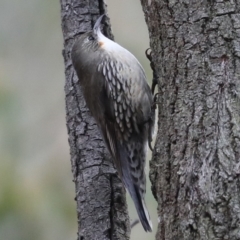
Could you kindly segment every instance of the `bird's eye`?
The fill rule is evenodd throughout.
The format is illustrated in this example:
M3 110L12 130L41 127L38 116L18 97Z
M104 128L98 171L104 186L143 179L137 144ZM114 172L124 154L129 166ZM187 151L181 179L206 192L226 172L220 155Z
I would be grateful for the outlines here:
M88 37L88 40L92 41L96 39L91 35Z

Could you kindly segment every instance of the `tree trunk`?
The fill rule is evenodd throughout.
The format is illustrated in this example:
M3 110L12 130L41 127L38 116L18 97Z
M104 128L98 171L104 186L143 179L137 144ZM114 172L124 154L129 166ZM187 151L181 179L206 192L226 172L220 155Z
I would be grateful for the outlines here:
M103 142L94 120L90 115L85 103L79 83L79 81L74 72L71 60L71 49L75 39L81 33L92 29L94 23L100 14L106 13L106 6L102 0L61 0L61 10L62 28L64 40L64 48L63 53L65 65L66 85L65 83L66 105L66 119L68 132L71 157L72 170L76 189L77 212L78 218L78 240L106 240L110 239L123 240L129 239L129 223L125 195L125 191L112 165L112 161L104 146ZM105 35L112 38L109 22L105 22L104 31Z
M180 0L141 0L150 36L150 43L153 53L153 58L158 75L159 93L158 100L159 114L157 142L151 163L151 170L150 175L153 192L158 202L159 225L156 239L163 240L188 240L224 239L235 240L240 239L240 183L239 179L240 169L240 1Z

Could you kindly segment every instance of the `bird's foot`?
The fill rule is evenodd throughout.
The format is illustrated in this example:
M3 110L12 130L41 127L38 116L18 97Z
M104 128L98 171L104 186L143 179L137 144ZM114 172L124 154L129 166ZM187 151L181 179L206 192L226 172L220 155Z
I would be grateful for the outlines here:
M153 102L151 108L151 117L149 118L149 122L150 126L154 126L155 124L155 114L157 103L158 103L157 98L160 93L156 93L153 98ZM152 152L153 151L152 142L153 139L152 138L151 128L149 129L148 142L149 148Z
M153 112L154 111L156 110L156 106L158 102L157 100L158 96L159 95L161 94L159 92L155 94L153 98L153 102L151 107Z
M149 49L146 49L145 54L148 59L149 59L151 68L153 72L153 77L151 90L152 92L152 94L154 94L155 88L158 83L158 77L154 62L153 61L152 52L151 48L147 48ZM150 53L149 51L150 49Z

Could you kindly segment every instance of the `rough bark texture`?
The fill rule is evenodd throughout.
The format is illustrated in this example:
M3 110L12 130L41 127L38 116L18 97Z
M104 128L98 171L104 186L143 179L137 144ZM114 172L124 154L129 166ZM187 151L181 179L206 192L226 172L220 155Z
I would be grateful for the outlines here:
M65 83L66 105L66 118L71 156L72 171L74 175L74 180L76 187L76 195L78 219L78 240L100 240L111 239L124 240L129 239L129 222L126 205L125 192L115 170L112 165L112 161L104 146L103 142L94 120L90 115L83 98L78 78L77 78L73 69L70 55L72 46L77 36L81 33L92 29L92 26L100 14L106 13L106 6L103 1L91 0L61 0L61 10L62 28L64 40L64 48L63 53L65 65L66 85ZM106 21L104 31L108 37L112 38L109 22Z
M157 141L151 164L151 171L150 175L154 194L158 202L158 209L159 223L157 235L157 240L173 240L224 239L235 240L240 239L240 134L240 1L235 0L220 0L216 1L206 0L142 0L143 7L150 34L150 45L153 51L153 57L159 77L159 116Z

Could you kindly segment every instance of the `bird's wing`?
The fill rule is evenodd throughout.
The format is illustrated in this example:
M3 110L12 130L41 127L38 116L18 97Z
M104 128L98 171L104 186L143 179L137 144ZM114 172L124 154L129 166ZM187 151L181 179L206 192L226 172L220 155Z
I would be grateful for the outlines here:
M148 122L151 113L152 97L150 89L147 84L145 75L138 62L132 63L136 65L123 65L115 60L107 60L98 65L98 80L102 82L101 105L98 116L103 116L99 120L101 130L107 146L113 158L119 174L125 186L128 190L135 204L140 218L146 231L150 231L150 220L144 204L144 197L146 185L144 172L146 153L146 147L148 139Z
M115 164L118 169L118 171L122 176L123 167L123 161L129 161L129 159L122 160L120 151L123 151L120 146L129 141L129 139L135 137L134 141L139 141L137 151L139 152L143 151L143 139L149 139L146 135L149 131L144 131L144 137L143 134L143 128L147 128L151 112L152 96L150 89L146 81L145 73L138 62L134 62L135 66L124 65L119 62L111 60L105 60L98 65L98 75L103 85L101 95L101 106L98 116L103 116L97 121L99 121L104 139L111 154L115 160ZM124 151L132 151L135 149L128 149ZM140 164L132 163L135 167Z

